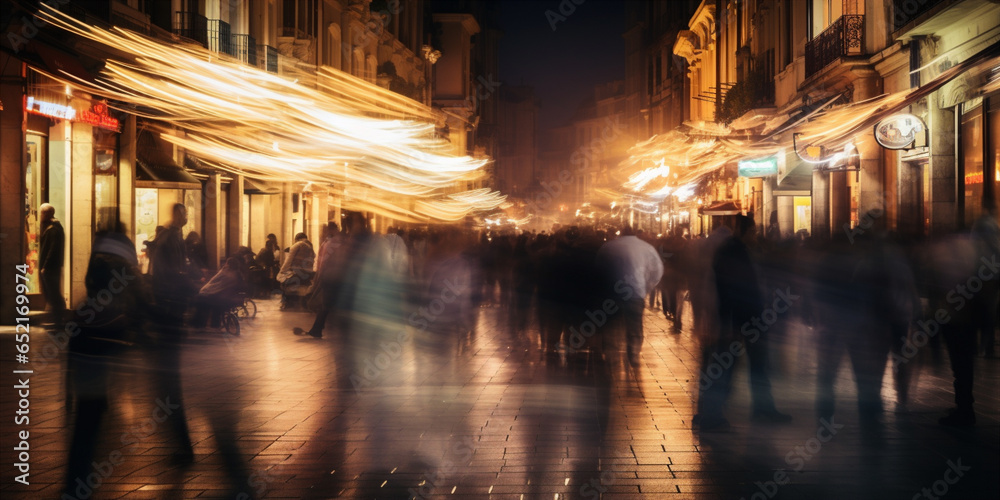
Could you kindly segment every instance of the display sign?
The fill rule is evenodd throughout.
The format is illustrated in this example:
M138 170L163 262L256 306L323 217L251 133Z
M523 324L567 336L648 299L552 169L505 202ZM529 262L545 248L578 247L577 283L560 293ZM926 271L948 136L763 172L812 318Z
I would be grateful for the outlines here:
M910 114L895 114L884 119L875 126L874 134L877 142L885 148L895 150L908 148L916 139L920 133L924 133L926 127L923 121L917 116Z
M28 95L24 109L28 112L55 118L90 124L97 127L118 132L120 124L119 120L109 115L107 105L103 103L94 103L91 109L78 110L69 106L39 101Z
M778 162L776 156L771 156L762 159L744 160L738 162L738 175L741 177L763 177L771 175L777 175L778 171Z

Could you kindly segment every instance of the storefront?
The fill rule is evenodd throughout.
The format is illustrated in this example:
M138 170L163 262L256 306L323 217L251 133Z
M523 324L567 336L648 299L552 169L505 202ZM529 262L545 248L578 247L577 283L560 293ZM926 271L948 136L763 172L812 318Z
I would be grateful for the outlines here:
M976 220L992 211L995 217L997 213L996 195L1000 185L1000 128L1000 112L997 105L1000 100L1000 94L994 96L967 101L960 105L961 111L959 122L960 164L963 172L961 189L964 193L963 222L964 227L971 227Z
M120 153L120 119L101 101L94 100L27 68L27 91L23 99L26 123L24 149L26 161L24 191L25 213L25 244L24 262L29 264L29 293L38 294L39 205L46 203L53 205L66 233L66 246L62 292L68 301L81 297L83 281L92 234L99 230L109 228L118 221L118 201L122 183L117 169Z

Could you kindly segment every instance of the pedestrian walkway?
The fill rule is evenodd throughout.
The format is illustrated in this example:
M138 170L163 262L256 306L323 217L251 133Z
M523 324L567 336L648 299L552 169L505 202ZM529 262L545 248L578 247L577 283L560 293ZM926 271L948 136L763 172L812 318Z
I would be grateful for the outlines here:
M347 348L334 330L321 339L291 335L292 326L310 326L312 314L278 311L276 301L260 301L257 318L243 322L243 334L235 339L217 331L192 331L183 359L185 400L196 456L191 465L173 464L174 446L163 437L163 421L177 402L163 400L149 388L141 352L122 360L96 458L102 476L81 487L76 498L408 498L533 498L824 499L997 498L1000 494L996 475L1000 465L1000 360L977 358L976 393L979 424L968 431L939 427L936 421L953 402L949 367L926 346L908 407L896 409L890 374L882 390L888 406L880 428L859 428L850 371L845 358L837 384L837 412L831 422L817 422L814 411L816 355L811 331L798 324L776 347L773 383L777 406L795 417L790 425L751 423L746 363L739 359L727 416L733 425L729 432L698 435L690 430L699 372L695 335L688 327L675 333L657 310L646 310L646 340L638 369L627 369L619 356L606 365L581 357L568 360L541 355L535 346L506 330L499 307L481 307L475 332L461 339L455 362L429 366L410 342L385 346L358 364L372 371L346 375L339 363ZM65 353L53 356L48 335L36 330L31 335L30 426L9 426L19 400L15 390L13 329L0 332L5 367L0 395L4 415L2 459L5 463L2 498L60 498L68 443L64 387ZM30 429L30 485L15 483L15 432Z

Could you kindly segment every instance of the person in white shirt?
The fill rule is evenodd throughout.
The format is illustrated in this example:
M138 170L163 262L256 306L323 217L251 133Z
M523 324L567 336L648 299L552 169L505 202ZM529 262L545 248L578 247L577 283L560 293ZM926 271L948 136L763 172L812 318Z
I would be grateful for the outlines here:
M635 367L639 365L639 355L643 339L643 330L642 317L645 305L645 299L658 283L664 272L663 264L659 254L653 246L637 237L634 228L625 225L621 237L609 241L603 245L598 252L598 261L600 265L605 266L613 284L613 291L622 307L625 324L628 358L631 365Z

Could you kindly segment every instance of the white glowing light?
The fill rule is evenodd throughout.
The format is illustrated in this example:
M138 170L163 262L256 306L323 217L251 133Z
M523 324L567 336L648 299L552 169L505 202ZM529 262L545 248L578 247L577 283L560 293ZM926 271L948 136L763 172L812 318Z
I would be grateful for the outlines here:
M47 76L91 94L131 105L123 111L167 124L159 129L162 138L216 168L269 181L313 182L341 198L343 208L370 211L404 221L459 220L474 211L496 208L505 198L493 190L454 192L459 184L483 178L488 159L454 155L451 143L435 135L435 124L442 116L430 107L330 67L322 67L313 73L282 66L282 76L249 67L192 44L169 44L119 28L109 31L86 25L55 11L42 14L47 21L85 39L116 50L108 52L127 55L110 57L95 82L82 81L65 74Z

